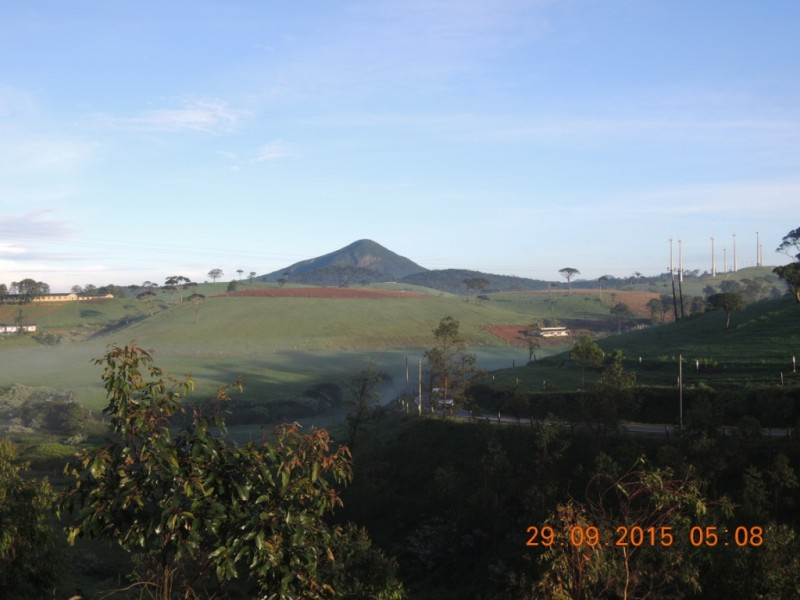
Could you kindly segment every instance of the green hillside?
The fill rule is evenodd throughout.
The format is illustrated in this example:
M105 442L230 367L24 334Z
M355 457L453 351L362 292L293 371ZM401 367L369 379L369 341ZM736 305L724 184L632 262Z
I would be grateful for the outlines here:
M767 300L751 304L744 310L733 313L731 327L725 330L725 314L721 311L708 312L680 321L599 339L598 344L608 353L619 348L625 355L625 367L637 372L637 381L642 384L674 385L678 374L678 356L684 359L684 380L687 385L698 384L739 387L766 386L780 387L782 374L784 383L796 382L800 377L793 372L792 356L800 360L800 308L793 299L785 297L777 300ZM505 383L519 378L530 389L540 389L544 379L559 389L578 389L581 369L564 352L534 363L531 367L504 371L497 374L497 380ZM600 373L596 371L587 375L588 382Z
M721 292L726 283L734 282L743 287L748 280L754 281L759 280L768 283L768 287L775 287L782 293L786 290L786 286L772 271L772 266L742 268L734 272L718 273L714 278L707 274L700 275L687 273L681 285L676 275L675 282L676 295L682 289L684 296L706 296L705 290L709 287ZM668 273L655 277L644 277L638 282L627 280L614 279L606 284L617 289L644 290L672 295L672 281ZM769 293L772 289L766 289L765 293Z
M469 291L464 281L471 279L483 279L487 284L486 292L525 290L546 290L548 286L547 282L514 276L500 275L465 269L439 269L409 274L402 279L402 282L425 286L450 292L464 294Z
M372 360L391 374L398 389L405 385L406 362L413 367L432 342L432 331L443 316L456 318L470 349L478 355L479 367L491 370L516 365L512 373L497 373L499 382L505 377L520 378L536 388L545 380L557 388L576 389L578 372L559 352L567 350L572 339L543 341L536 364L527 370L528 349L513 336L531 323L564 322L577 334L585 331L602 338L617 328L608 311L613 302L626 302L642 319L650 292L584 290L549 292L507 292L492 294L483 302L405 283L388 283L350 290L385 290L387 298L245 297L224 294L227 284L201 284L196 291L207 296L200 306L159 293L151 310L141 300L123 298L102 302L0 306L0 323L20 318L62 338L60 346L41 345L28 336L0 337L0 353L4 367L0 375L0 387L14 383L69 388L82 403L99 408L104 404L98 369L91 360L102 355L109 344L125 344L132 340L156 351L160 366L175 376L191 373L198 385L198 395L210 395L216 388L244 375L247 397L262 402L295 397L317 382L337 383ZM723 331L724 314L713 313L604 339L600 343L607 351L620 348L626 353L628 366L640 370L640 382L667 383L674 380L678 354L703 364L703 377L718 380L776 381L781 371L788 374L792 354L800 354L800 314L790 299L760 302L733 316L731 330ZM290 294L320 289L255 282L242 284L239 289Z
M432 332L440 319L449 315L461 322L461 329L470 346L487 359L486 368L523 360L526 353L485 330L486 325L527 323L528 317L490 302L480 306L458 297L438 293L406 298L352 299L208 296L197 311L190 302L177 303L166 296L158 296L152 317L141 300L121 299L92 304L24 305L22 309L26 321L38 324L40 329L62 335L65 342L55 348L39 344L27 336L0 337L0 347L4 368L0 376L0 386L18 383L72 389L81 401L99 408L104 396L99 380L99 370L90 360L101 355L109 344L124 344L132 340L144 347L155 349L160 365L175 376L190 372L197 381L200 393L207 394L243 374L249 397L266 398L291 396L320 381L339 382L348 374L374 359L397 380L404 378L406 357L415 362L431 344ZM14 322L20 307L1 306L0 322Z

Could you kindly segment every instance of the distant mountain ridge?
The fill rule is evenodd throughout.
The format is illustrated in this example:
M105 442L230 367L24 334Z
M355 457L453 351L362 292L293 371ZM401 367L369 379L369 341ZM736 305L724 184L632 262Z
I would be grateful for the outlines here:
M514 276L498 275L463 269L451 269L429 270L369 239L362 239L333 252L317 257L298 262L260 277L268 281L283 281L293 283L311 285L340 286L357 285L393 281L423 286L452 293L463 293L467 291L464 281L470 279L483 279L487 281L486 292L517 290L536 290L547 289L547 282Z
M481 279L486 280L486 287L481 291L485 293L507 291L525 291L544 290L548 289L548 283L545 281L506 275L500 275L464 269L440 269L411 274L402 279L403 283L418 285L457 294L463 294L468 291L465 281Z
M333 252L317 257L295 263L287 267L263 276L266 281L279 281L283 279L293 283L325 285L343 285L401 280L408 275L428 271L425 268L369 239L361 239Z
M258 278L267 281L280 281L299 284L343 287L384 282L396 282L416 285L456 294L466 294L475 292L475 288L469 290L466 281L484 279L486 284L480 288L480 293L487 293L507 291L530 291L554 289L564 285L563 281L533 279L509 275L500 275L465 269L445 269L429 270L369 239L361 239L333 252L314 258L298 262ZM572 282L571 289L625 289L630 285L649 286L654 292L658 284L665 288L670 278L669 272L647 277L636 273L628 277L603 276L602 281L578 279ZM769 267L752 267L748 269L740 269L737 275L751 278L766 277L776 280ZM703 276L699 272L686 274L687 282ZM750 272L757 268L764 272Z

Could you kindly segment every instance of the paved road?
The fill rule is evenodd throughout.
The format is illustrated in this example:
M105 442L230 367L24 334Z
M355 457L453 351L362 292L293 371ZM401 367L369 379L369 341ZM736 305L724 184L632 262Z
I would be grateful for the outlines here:
M630 433L644 435L658 435L667 437L679 435L679 428L673 424L655 423L621 422L621 430ZM491 424L512 425L530 425L530 419L523 419L519 420L515 417L501 414L492 415L488 414L472 415L469 411L460 410L446 417L466 421L483 421ZM791 435L791 429L770 429L762 428L760 432L761 436L776 438L787 437ZM721 429L721 433L726 436L732 436L737 435L737 428L732 426L726 426ZM434 410L433 414L439 418L444 418L441 410ZM584 423L575 423L573 427L582 428L588 426ZM551 421L552 424L569 425L563 421ZM535 419L534 423L540 424L545 421Z

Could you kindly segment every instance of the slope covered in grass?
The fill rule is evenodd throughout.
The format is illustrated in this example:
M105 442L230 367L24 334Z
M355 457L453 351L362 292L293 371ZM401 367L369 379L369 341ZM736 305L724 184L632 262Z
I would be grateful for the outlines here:
M160 366L174 375L189 373L197 380L200 393L207 394L243 374L248 393L261 398L295 394L320 381L338 382L373 359L398 379L404 375L406 356L414 363L432 343L432 331L442 317L451 316L460 321L462 333L470 346L494 361L511 362L502 356L506 350L515 356L521 352L484 329L487 324L526 322L527 317L490 302L481 306L462 298L439 293L405 298L240 297L209 294L199 307L160 295L152 317L141 300L121 299L96 304L30 305L22 307L28 320L49 331L69 333L59 347L38 346L30 337L0 338L0 351L5 367L0 375L0 386L15 383L72 388L80 400L99 408L104 396L99 381L99 368L91 364L91 360L102 355L108 345L135 341L141 346L155 349ZM2 307L12 319L18 308ZM492 368L497 362L488 362L486 368Z
M725 330L725 314L721 311L713 311L682 320L597 340L598 344L608 353L618 349L625 354L625 368L636 371L638 383L646 384L674 385L678 374L678 356L684 359L684 380L687 385L702 383L715 386L781 386L781 374L785 384L797 381L798 375L793 373L792 356L800 360L800 307L790 297L751 304L744 310L733 313L731 327ZM535 363L530 367L496 374L499 382L521 379L529 389L540 389L544 380L557 389L577 389L580 384L580 369L565 353ZM586 378L589 383L598 375L599 371L588 371Z

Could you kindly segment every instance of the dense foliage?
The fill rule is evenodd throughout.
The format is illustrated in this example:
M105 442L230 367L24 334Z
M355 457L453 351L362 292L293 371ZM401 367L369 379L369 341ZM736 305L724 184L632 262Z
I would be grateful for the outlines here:
M792 258L793 262L783 266L776 267L773 272L786 283L789 289L790 293L794 295L798 303L800 303L800 228L796 228L785 235L782 239L781 243L776 250L776 252L784 252Z
M355 454L355 483L344 492L344 518L359 519L376 541L398 557L401 575L412 596L433 599L584 598L795 598L800 594L799 545L796 535L800 447L795 439L769 440L695 431L678 438L610 434L599 438L592 432L553 422L497 427L485 422L471 425L432 419L414 419L381 431L362 443ZM543 527L551 527L558 538L549 546L541 536ZM531 526L539 529L538 545L526 545L534 536ZM600 535L601 544L592 543L592 535Z
M476 355L466 352L466 344L459 331L460 322L448 316L440 320L439 325L432 331L435 343L434 347L425 352L429 387L428 391L431 404L436 404L437 401L446 403L451 402L462 404L465 400L466 389L475 374Z
M8 441L0 439L0 589L5 600L23 600L48 596L56 587L61 567L60 555L55 533L49 521L52 512L55 495L48 481L44 479L32 479L25 476L26 464L18 461L15 447Z
M333 572L337 553L349 545L340 530L331 530L321 518L342 503L333 483L346 484L352 476L347 447L332 449L329 436L323 429L302 434L297 424L278 427L272 440L236 447L223 438L224 424L218 413L210 416L196 411L181 423L175 419L185 411L180 402L192 388L192 380L178 381L165 378L148 351L132 345L113 348L97 363L104 364L103 379L110 403L106 409L117 437L101 448L83 451L68 471L74 480L61 501L63 511L76 514L67 538L71 542L84 535L114 540L135 557L134 583L158 598L199 598L243 587L231 584L241 580L258 598L318 598L345 594L346 590L336 590L322 575ZM400 594L402 589L390 581L385 585ZM225 390L221 390L218 399L225 401Z

